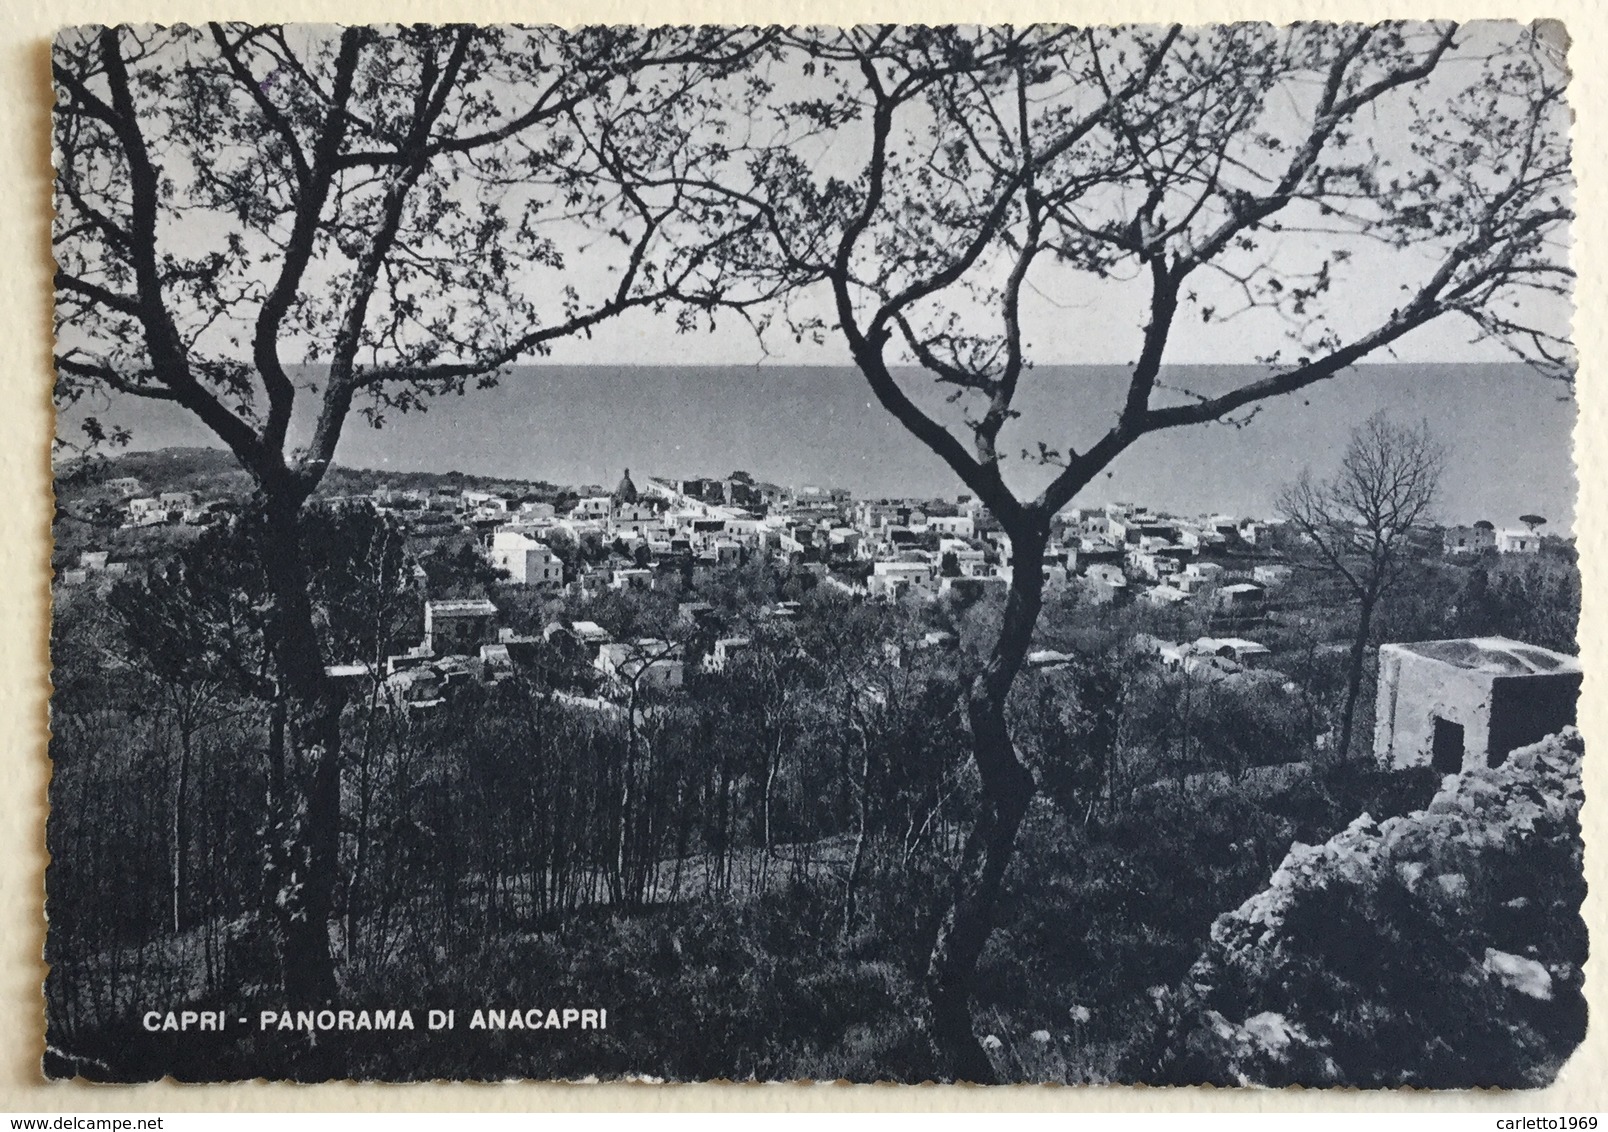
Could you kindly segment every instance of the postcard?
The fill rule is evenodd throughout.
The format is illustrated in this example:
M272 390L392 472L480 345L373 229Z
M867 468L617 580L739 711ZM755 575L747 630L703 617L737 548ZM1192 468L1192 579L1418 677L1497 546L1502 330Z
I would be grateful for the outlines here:
M1585 1037L1580 688L1568 72L1557 24L1404 22L1105 26L74 26L53 43L56 432L45 1076L100 1081L712 1080L1530 1088L1548 1085Z

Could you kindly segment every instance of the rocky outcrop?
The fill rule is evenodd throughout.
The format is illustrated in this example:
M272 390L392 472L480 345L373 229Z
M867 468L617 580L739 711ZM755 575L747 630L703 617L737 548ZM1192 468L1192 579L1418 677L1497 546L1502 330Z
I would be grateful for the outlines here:
M1178 1083L1453 1087L1546 1085L1585 1034L1585 1008L1580 979L1588 941L1580 909L1585 890L1579 823L1582 747L1578 732L1569 730L1511 754L1502 765L1448 776L1426 810L1378 823L1365 814L1323 845L1294 844L1265 889L1213 923L1207 948L1182 987L1154 992L1159 1022L1134 1076Z

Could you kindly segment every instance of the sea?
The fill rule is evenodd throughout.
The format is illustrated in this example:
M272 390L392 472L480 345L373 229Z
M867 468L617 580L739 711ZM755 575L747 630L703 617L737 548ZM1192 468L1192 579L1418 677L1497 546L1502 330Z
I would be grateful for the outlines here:
M958 476L878 405L859 370L838 366L628 366L551 364L515 367L492 388L435 398L425 413L389 414L377 429L354 412L336 456L346 466L405 471L451 471L570 484L613 484L627 468L636 476L722 476L739 469L767 482L846 488L857 497L951 497L966 491ZM1448 454L1437 517L1448 524L1487 519L1500 527L1516 525L1520 514L1544 514L1552 532L1572 531L1576 488L1572 441L1577 411L1566 387L1516 364L1363 364L1227 422L1173 429L1139 439L1085 489L1076 502L1135 501L1180 514L1271 515L1282 487L1306 469L1319 478L1335 472L1351 430L1378 411L1405 425L1424 421ZM1043 366L1023 375L1014 419L1000 439L1007 481L1020 493L1035 494L1058 469L1043 458L1090 446L1111 424L1120 410L1128 369L1117 365ZM129 427L139 448L215 443L198 423L164 405L112 403L99 415ZM1216 393L1263 373L1255 367L1198 365L1164 369L1156 403ZM898 378L914 399L965 439L964 415L980 407L946 400L949 391L918 371L901 371ZM296 427L305 432L313 398L304 393Z

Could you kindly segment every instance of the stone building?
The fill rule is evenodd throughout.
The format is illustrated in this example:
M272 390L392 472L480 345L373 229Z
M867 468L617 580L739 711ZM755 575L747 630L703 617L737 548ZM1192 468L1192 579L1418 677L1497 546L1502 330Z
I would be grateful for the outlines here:
M1392 644L1381 646L1375 733L1375 755L1381 762L1400 768L1427 764L1444 773L1500 764L1510 752L1573 724L1583 671L1577 658L1504 638L1493 637Z
M423 647L427 652L436 656L458 655L471 656L478 654L480 645L497 642L496 620L498 609L492 602L482 599L427 601L425 605L425 633Z

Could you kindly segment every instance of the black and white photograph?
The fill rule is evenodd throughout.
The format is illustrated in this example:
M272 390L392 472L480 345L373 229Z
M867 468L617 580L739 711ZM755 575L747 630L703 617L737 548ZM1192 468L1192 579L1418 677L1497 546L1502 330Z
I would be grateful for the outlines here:
M1101 25L84 25L61 29L50 51L55 341L43 1077L88 1081L763 1081L1532 1090L1550 1085L1587 1037L1577 492L1569 33L1560 22Z

